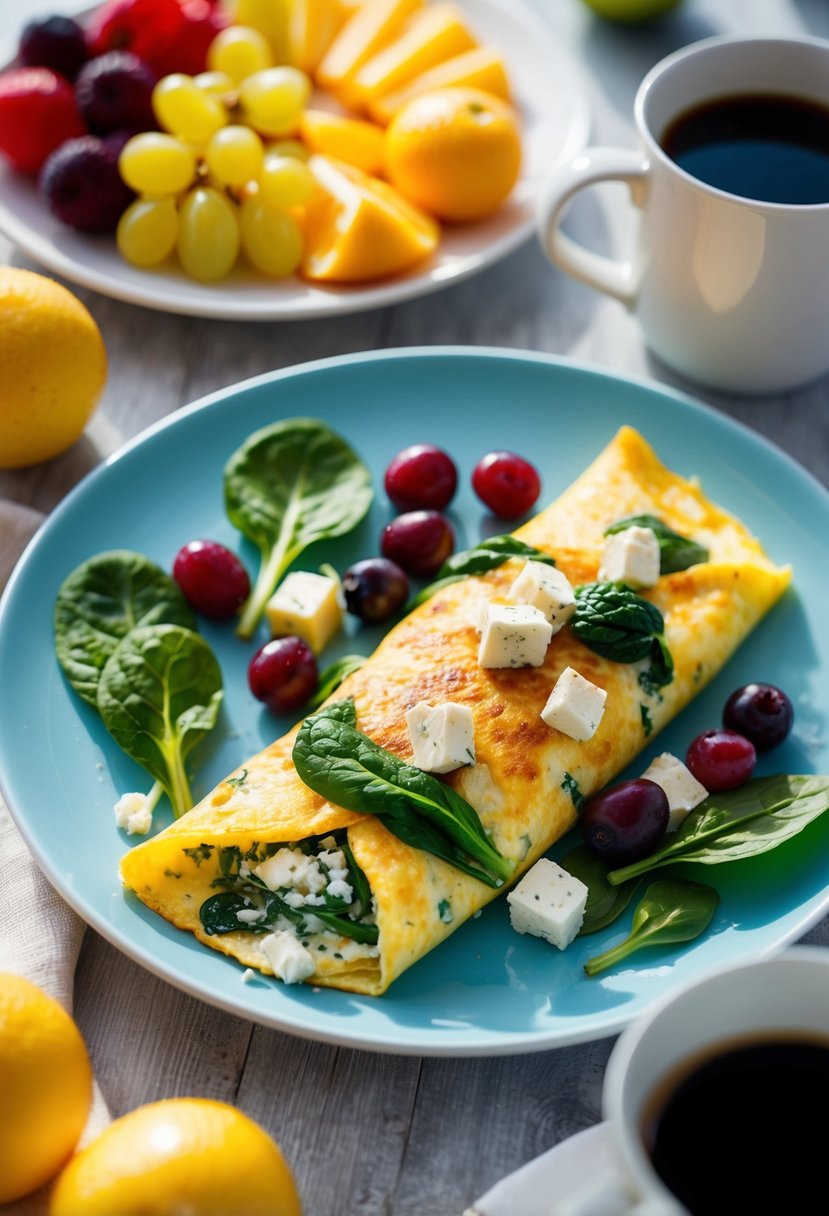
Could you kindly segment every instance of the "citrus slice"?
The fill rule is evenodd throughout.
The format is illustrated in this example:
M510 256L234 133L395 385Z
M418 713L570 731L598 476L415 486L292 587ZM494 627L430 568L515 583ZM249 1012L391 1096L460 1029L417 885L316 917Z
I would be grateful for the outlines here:
M408 17L423 5L424 0L366 0L363 4L353 12L336 36L317 68L316 80L319 85L344 98L348 83L364 62L395 37Z
M436 222L404 199L394 188L350 165L330 157L315 154L308 161L319 188L306 208L305 251L300 273L307 279L318 282L351 283L381 279L404 271L429 257L437 247L440 231Z
M384 130L372 122L337 115L324 110L308 109L303 112L299 135L311 151L327 155L355 166L372 175L378 175L382 171L384 156Z
M399 88L375 97L368 101L369 116L383 126L390 122L396 112L415 97L433 90L448 87L472 87L484 90L506 101L510 101L511 91L505 63L500 54L491 47L479 46L452 57L421 73Z
M452 3L437 3L415 13L398 36L364 63L353 76L353 88L356 97L363 106L373 98L399 88L418 75L451 57L474 48L477 44L456 5Z
M290 59L292 64L310 74L314 72L342 26L348 14L341 0L294 0L290 18Z

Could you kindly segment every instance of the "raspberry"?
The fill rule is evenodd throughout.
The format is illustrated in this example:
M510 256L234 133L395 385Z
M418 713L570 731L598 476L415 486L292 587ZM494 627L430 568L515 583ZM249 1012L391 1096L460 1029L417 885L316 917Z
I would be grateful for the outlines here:
M40 175L39 187L53 214L65 224L84 232L114 232L121 215L136 196L121 179L118 167L119 152L108 141L89 135L65 143L49 156Z
M65 141L83 135L86 128L77 107L72 84L47 67L27 67L8 71L0 75L0 150L18 171L34 175L38 173L48 156Z
M129 51L153 68L166 55L178 37L185 23L185 18L178 0L108 0L94 15L87 31L87 38L91 56L98 56L112 50Z

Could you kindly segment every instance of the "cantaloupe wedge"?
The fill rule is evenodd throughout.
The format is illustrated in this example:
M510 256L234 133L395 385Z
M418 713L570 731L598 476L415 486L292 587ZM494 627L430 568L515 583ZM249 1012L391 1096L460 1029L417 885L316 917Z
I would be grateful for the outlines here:
M453 2L444 2L431 5L415 13L395 39L365 62L354 75L352 82L354 92L361 105L365 105L374 98L399 89L412 79L446 60L476 47L478 42L469 29L460 10Z
M315 77L320 86L342 97L349 82L366 60L395 38L409 16L423 6L424 0L366 0L363 4L353 12L335 37L318 66Z
M300 123L299 136L312 153L321 153L355 166L372 175L378 175L382 172L384 160L385 130L377 124L359 119L338 115L324 110L309 108L304 111Z
M355 283L383 279L411 268L434 254L441 233L437 222L409 203L387 183L333 158L314 154L308 162L319 187L307 205L304 228L305 250L299 273L309 281L324 283Z
M313 74L351 12L345 8L342 0L292 0L289 33L291 63L309 74Z
M420 74L398 89L376 97L369 101L367 106L370 117L380 125L387 125L398 110L414 97L431 90L448 87L476 87L493 94L507 101L511 99L510 85L505 64L498 52L488 46L480 46L455 56Z

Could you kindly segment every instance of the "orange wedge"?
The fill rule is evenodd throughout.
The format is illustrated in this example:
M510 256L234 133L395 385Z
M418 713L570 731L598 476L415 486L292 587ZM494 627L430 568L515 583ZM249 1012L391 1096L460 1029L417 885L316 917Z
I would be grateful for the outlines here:
M325 154L356 167L371 175L378 175L383 171L385 135L382 127L370 122L342 116L318 109L306 109L302 115L299 135L311 152Z
M423 4L424 0L367 0L352 13L334 39L318 66L316 74L316 83L347 100L346 93L348 83L365 61L395 37L408 17Z
M291 63L309 74L314 73L349 14L340 0L293 0L290 18L289 38Z
M437 89L447 87L474 87L495 95L506 101L510 100L511 92L506 68L502 57L491 47L480 46L457 55L418 75L400 88L376 97L368 102L368 112L372 119L383 126L390 122L395 113L416 96Z
M353 86L357 100L364 105L374 98L398 89L423 72L452 57L476 47L477 42L467 26L459 9L452 3L437 3L415 13L398 36L393 41L370 58L358 69L353 78Z
M405 200L388 184L334 158L314 154L308 162L319 187L306 208L305 251L299 273L308 280L327 283L356 283L382 279L407 270L430 256L437 246L441 229L435 221Z

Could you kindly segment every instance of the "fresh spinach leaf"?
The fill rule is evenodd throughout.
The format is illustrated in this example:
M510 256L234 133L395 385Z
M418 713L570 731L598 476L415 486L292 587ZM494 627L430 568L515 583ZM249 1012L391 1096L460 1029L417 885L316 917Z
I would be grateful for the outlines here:
M439 569L434 580L425 587L410 601L405 610L407 612L423 603L439 590L469 575L484 573L500 566L513 557L522 558L553 566L556 559L508 533L487 538L472 548L453 554Z
M497 851L488 838L475 811L450 785L394 756L355 728L356 712L352 702L337 702L304 719L293 748L293 762L302 781L317 793L345 809L382 816L388 828L408 843L444 858L492 886L500 886L512 873L514 865ZM481 866L480 871L468 864L459 864L464 855ZM451 850L451 857L446 855L446 837Z
M607 866L594 852L582 843L569 852L560 863L563 869L589 887L583 922L578 936L585 936L599 931L617 919L628 905L638 884L639 879L632 879L619 886L612 886L607 879Z
M660 549L660 574L664 575L682 571L692 566L709 560L709 550L704 546L674 531L659 517L650 514L630 515L619 520L606 529L604 534L609 535L621 532L632 527L639 527L649 529L655 534Z
M187 755L216 724L223 693L221 672L209 645L197 633L177 625L159 624L132 629L109 658L101 674L97 703L104 724L123 750L146 769L167 791L176 818L191 808L192 799L184 762Z
M309 711L317 710L327 698L332 695L348 675L361 668L367 661L366 656L353 654L341 657L333 662L321 672L319 676L317 689L309 702L307 707Z
M96 707L98 685L104 666L120 642L133 628L165 622L196 630L196 618L175 580L148 558L131 550L111 550L96 555L76 567L60 585L54 608L54 634L58 661L72 687L87 702Z
M661 687L673 680L673 660L664 638L664 619L656 606L622 583L601 582L582 585L576 588L576 609L571 621L571 629L581 642L603 657L619 663L630 663L650 658L649 676L654 687Z
M665 879L651 883L634 911L631 932L623 942L592 958L583 965L587 976L594 976L616 965L644 947L672 945L696 939L708 928L718 905L719 897L716 891L707 885L682 879Z
M241 889L233 891L225 891L207 898L200 907L199 916L205 932L210 936L237 931L264 934L272 931L281 917L287 920L302 934L311 932L302 911L292 908L273 891L256 891L257 903ZM315 906L310 912L329 929L362 944L375 945L379 939L378 925L358 922ZM236 914L240 911L249 910L260 905L265 914L263 918L252 923L241 922Z
M227 891L209 897L200 905L199 914L202 926L208 935L217 935L235 931L262 932L271 930L260 921L252 924L244 924L238 920L237 912L251 909L251 903L246 897L236 892Z
M829 776L776 775L751 780L735 790L711 794L688 815L677 832L669 835L661 847L639 862L611 871L608 875L609 882L615 885L659 867L679 862L696 862L702 864L718 864L753 856L769 851L795 835L829 808Z
M261 564L255 585L243 609L237 627L238 637L251 638L271 593L292 562L313 542L347 534L362 520L369 508L373 495L370 471L345 441L321 421L311 418L292 418L272 424L253 433L227 461L224 472L225 507L230 520L261 552Z

